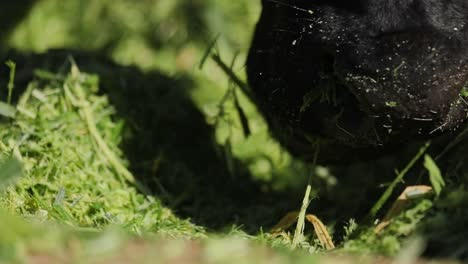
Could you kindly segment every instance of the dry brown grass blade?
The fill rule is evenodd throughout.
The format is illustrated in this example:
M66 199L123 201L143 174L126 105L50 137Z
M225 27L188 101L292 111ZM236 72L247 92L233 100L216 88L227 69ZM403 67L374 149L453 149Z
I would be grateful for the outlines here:
M315 233L321 243L327 250L331 250L335 248L335 246L331 237L326 227L323 223L319 218L312 214L308 214L307 216L306 214L306 219L313 225Z
M297 220L299 214L297 211L293 211L288 213L270 230L270 233L274 236L278 236L285 230L292 226Z
M384 230L391 223L392 219L401 213L411 200L425 195L430 193L433 191L432 187L424 185L418 185L406 187L404 191L400 194L396 201L394 202L382 221L375 227L374 232L378 234Z
M307 214L305 217L309 223L310 222L313 225L315 233L322 245L328 250L334 249L335 246L331 237L326 227L323 223L319 218L312 214ZM270 232L273 236L277 237L282 235L284 231L290 227L296 222L298 218L299 212L294 211L288 213L272 228Z

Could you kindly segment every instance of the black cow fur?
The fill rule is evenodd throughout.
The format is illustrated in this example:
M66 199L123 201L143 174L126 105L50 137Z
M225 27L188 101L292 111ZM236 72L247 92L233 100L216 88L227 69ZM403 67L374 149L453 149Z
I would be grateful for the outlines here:
M413 139L430 138L455 131L464 123L468 115L468 106L465 89L468 72L468 1L463 0L298 0L262 0L263 10L252 43L247 62L248 80L260 109L264 114L273 132L292 153L311 160L315 152L318 141L321 145L320 156L323 161L337 161L344 157L369 156L388 148L394 148Z

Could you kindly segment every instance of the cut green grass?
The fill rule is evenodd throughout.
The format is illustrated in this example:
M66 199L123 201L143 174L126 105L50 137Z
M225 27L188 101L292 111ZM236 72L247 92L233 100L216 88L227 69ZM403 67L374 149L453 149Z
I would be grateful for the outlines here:
M61 82L59 77L52 81L37 81L30 84L28 89L21 98L18 107L24 109L10 122L0 123L1 161L11 156L17 157L24 165L24 177L19 180L17 184L8 188L0 198L2 206L27 218L43 222L53 220L79 228L104 228L108 226L119 226L134 233L158 232L170 235L196 237L203 236L202 229L176 217L155 198L142 194L134 187L135 181L126 167L129 164L122 159L122 153L118 146L122 139L122 121L115 118L115 111L105 96L97 96L98 80L95 76L82 73L76 68ZM14 162L7 162L5 166L11 167ZM10 170L4 170L8 175Z

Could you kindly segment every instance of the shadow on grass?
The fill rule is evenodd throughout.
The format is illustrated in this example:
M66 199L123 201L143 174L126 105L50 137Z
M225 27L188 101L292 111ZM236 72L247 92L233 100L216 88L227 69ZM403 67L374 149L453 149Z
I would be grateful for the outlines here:
M117 111L117 117L125 120L126 128L123 137L122 147L126 159L130 160L130 169L138 180L150 188L155 197L161 200L178 215L185 218L191 218L194 223L216 230L234 225L242 225L244 230L250 232L258 232L260 226L270 226L287 210L285 206L292 204L284 200L289 196L263 191L263 183L255 181L241 162L235 159L236 177L230 176L223 149L214 140L214 128L207 124L203 115L188 95L193 84L188 76L172 78L157 72L144 73L134 67L126 67L120 66L94 53L64 50L54 50L44 54L28 55L12 52L5 58L13 60L17 65L15 97L34 77L33 70L38 69L67 73L69 69L69 56L73 57L82 71L99 75L101 92L107 95ZM8 76L8 70L3 64L0 70L1 76ZM0 87L6 87L6 79L0 81Z
M296 210L300 205L305 187L297 190L271 191L268 183L256 181L249 173L246 166L238 160L234 160L235 177L231 176L223 148L214 141L214 128L207 124L203 115L190 98L189 93L194 84L188 76L169 77L157 72L144 73L134 67L119 66L96 53L66 50L54 50L44 54L28 55L12 52L6 58L17 62L16 87L24 88L33 77L33 70L38 69L67 73L70 67L69 56L73 57L79 67L83 71L99 75L101 92L109 97L112 105L116 107L118 117L125 120L126 128L123 138L122 147L126 159L130 160L130 168L139 181L150 188L155 197L159 198L178 215L190 218L197 224L213 229L225 228L234 225L242 225L245 231L256 232L263 226L270 227L290 210ZM321 191L318 197L311 202L310 210L329 224L337 223L337 237L342 237L343 223L351 218L363 217L383 190L379 185L391 181L394 176L390 168L398 168L398 162L383 159L372 163L358 163L334 168L334 174L340 176L337 185L332 188L327 187L320 179L314 179L313 187ZM6 67L2 66L2 76L8 76ZM303 181L304 175L298 175L293 180ZM5 88L7 80L3 80L0 86ZM21 90L16 89L16 96Z
M150 188L154 196L162 201L180 217L191 218L193 222L214 231L219 231L240 224L243 230L250 233L257 233L260 227L270 227L289 210L297 208L304 190L277 192L265 187L268 183L256 181L249 173L246 166L235 159L236 177L230 175L223 149L214 141L214 129L206 123L205 118L190 98L189 93L194 84L188 76L169 77L157 72L144 73L134 67L119 66L95 53L58 50L39 55L26 55L12 52L2 60L10 59L17 62L16 97L33 77L33 70L40 69L67 73L69 69L69 54L73 57L82 71L99 74L101 92L107 95L117 111L117 117L125 120L126 127L122 145L125 157L130 161L130 168L138 180ZM418 149L417 143L414 147L406 147L408 155L401 154L369 163L360 163L334 168L334 174L340 176L337 185L329 190L327 186L320 186L320 181L314 182L314 186L324 190L318 198L312 201L310 210L328 223L336 222L334 238L339 240L343 235L343 223L351 218L365 215L384 189L378 186L394 179L393 168L401 168ZM448 256L461 246L465 247L464 236L454 236L465 232L468 210L464 209L468 194L465 187L452 187L468 182L466 148L460 147L449 156L444 167L457 168L449 179L452 192L445 193L426 223L420 228L429 241L428 255L439 256ZM394 194L398 195L404 185L428 183L427 176L421 177L422 166L418 165ZM7 67L2 64L0 68L0 87L6 87ZM5 89L0 89L0 96L4 97ZM450 235L453 240L446 240Z

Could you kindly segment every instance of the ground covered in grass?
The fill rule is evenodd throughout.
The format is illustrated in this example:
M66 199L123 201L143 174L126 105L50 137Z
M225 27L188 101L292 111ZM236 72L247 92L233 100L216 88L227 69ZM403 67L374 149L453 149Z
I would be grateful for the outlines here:
M390 155L375 161L337 166L312 166L292 157L270 136L266 125L253 104L229 79L227 74L205 54L207 49L219 55L233 73L244 79L243 64L250 37L244 28L252 28L260 6L250 1L222 2L216 1L192 2L167 0L151 1L70 1L42 0L31 6L29 12L17 12L17 24L9 23L11 29L2 33L3 42L0 71L0 208L0 259L7 261L43 261L86 260L97 262L153 260L183 262L269 262L285 263L302 261L322 263L343 261L376 263L376 259L356 259L347 254L387 256L410 262L420 256L467 259L468 189L467 139L463 130L447 139L447 146L435 141L417 157L426 142L416 142L397 155ZM308 224L298 245L292 245L294 228L273 235L267 232L286 212L300 208L308 177L312 174L312 198L308 211L322 219L338 248L329 253ZM402 212L392 216L389 226L376 233L376 225L405 186L415 184L431 185L435 193L413 200ZM217 34L221 33L214 46L210 45ZM391 259L380 257L379 261L386 264ZM388 199L378 200L387 191Z

